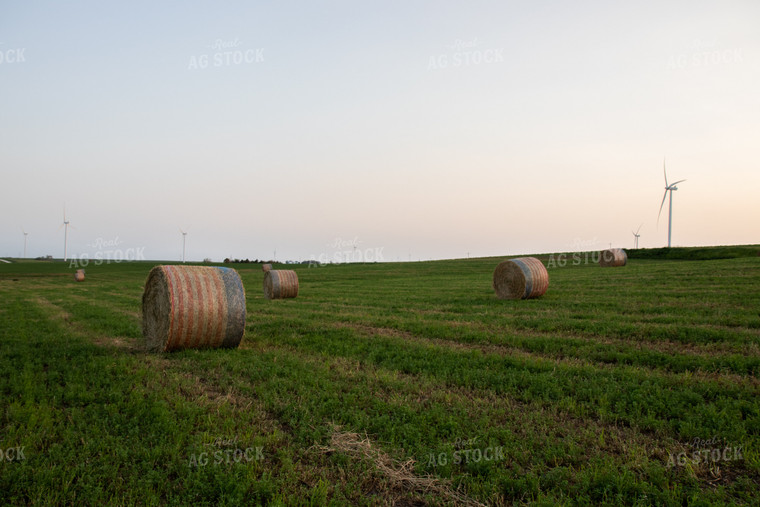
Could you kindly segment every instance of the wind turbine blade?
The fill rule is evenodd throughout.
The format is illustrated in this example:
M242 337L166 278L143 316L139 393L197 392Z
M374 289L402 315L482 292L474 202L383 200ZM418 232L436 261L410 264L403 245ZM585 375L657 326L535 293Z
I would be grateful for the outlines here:
M676 182L671 184L671 186L674 186L679 183L686 181L686 179L682 180L680 180Z
M668 190L666 190L663 197L658 215L658 222L659 220L664 203L667 197Z
M670 186L668 184L666 171L665 164L665 157L663 160L663 167L665 180L666 186L666 187Z
M643 224L644 223L640 224L639 228L637 229L636 234L638 234L638 233L643 225Z

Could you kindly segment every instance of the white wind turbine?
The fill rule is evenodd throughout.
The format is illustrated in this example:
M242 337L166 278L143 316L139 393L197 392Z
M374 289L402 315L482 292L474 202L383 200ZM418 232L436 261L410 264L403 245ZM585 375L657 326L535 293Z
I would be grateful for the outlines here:
M666 186L663 198L658 216L658 222L666 198L668 197L668 192L670 192L669 207L669 213L668 236L668 247L671 247L672 216L672 191L677 190L676 184L687 180L680 180L674 183L668 184L666 171L665 168L665 159L663 165Z
M60 227L65 227L64 244L64 263L67 259L67 241L68 229L70 222L66 217L65 207L64 205L63 216L63 222Z
M24 253L23 258L25 259L27 256L27 240L28 232L22 229L22 231L24 235Z
M635 238L635 242L634 249L638 249L638 241L640 236L639 232L643 224L641 224L639 228L634 233L632 230L632 234L633 234Z
M182 257L182 262L185 263L185 252L186 238L187 232L184 231L180 228L179 230L183 236L183 240Z

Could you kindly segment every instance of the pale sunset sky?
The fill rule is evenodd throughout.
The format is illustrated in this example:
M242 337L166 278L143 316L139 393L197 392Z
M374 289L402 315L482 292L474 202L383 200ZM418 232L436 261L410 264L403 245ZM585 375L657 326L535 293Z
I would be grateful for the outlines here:
M686 179L673 194L673 245L760 244L760 1L643 1L643 2L259 1L197 2L0 2L0 256L21 257L27 232L27 256L63 256L63 208L69 220L68 255L89 257L108 249L139 251L146 259L179 260L182 254L181 228L187 232L187 259L259 258L336 260L336 253L354 249L385 261L493 256L634 246L632 231L641 226L641 248L667 245L667 202L657 223L664 188L663 157L671 181Z

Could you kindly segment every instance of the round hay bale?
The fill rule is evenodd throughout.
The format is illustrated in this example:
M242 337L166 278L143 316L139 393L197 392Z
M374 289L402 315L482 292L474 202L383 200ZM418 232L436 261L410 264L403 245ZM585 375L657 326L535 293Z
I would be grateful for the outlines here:
M621 267L627 265L627 255L624 249L618 248L614 248L601 251L600 254L599 265L602 267Z
M85 273L84 269L79 269L74 273L74 278L77 282L81 282L85 280Z
M244 335L246 312L245 293L240 276L234 269L221 267L164 265L154 267L150 272L146 281L142 302L143 320L143 332L149 351L168 351L190 348L236 348Z
M268 299L274 299L293 298L297 297L299 286L297 272L290 270L272 270L265 272L263 284L264 295Z
M546 268L541 261L533 257L524 257L507 260L500 263L496 268L493 275L493 287L499 299L524 299L540 297L548 290L549 278Z
M267 272L271 270L272 269L272 265L267 263L268 264L262 264L262 270L263 272Z

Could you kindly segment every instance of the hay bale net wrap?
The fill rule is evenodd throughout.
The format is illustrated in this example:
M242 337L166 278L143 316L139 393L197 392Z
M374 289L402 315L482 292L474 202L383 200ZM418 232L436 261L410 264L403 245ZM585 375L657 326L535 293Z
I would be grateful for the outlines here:
M549 283L548 273L542 262L532 256L507 260L500 263L496 268L493 275L493 287L499 299L524 299L540 297L547 291Z
M267 263L268 264L262 264L262 270L263 272L267 272L271 270L272 269L272 265Z
M264 273L263 288L266 299L274 299L293 298L297 297L299 286L297 272L290 270L271 270Z
M601 251L600 254L599 265L602 267L621 267L627 265L627 255L624 249L618 248L614 248Z
M238 346L244 334L246 313L245 293L240 276L234 269L221 267L164 265L154 267L150 272L146 281L142 304L143 314L143 332L149 351L169 351L188 348L222 347L233 348Z

